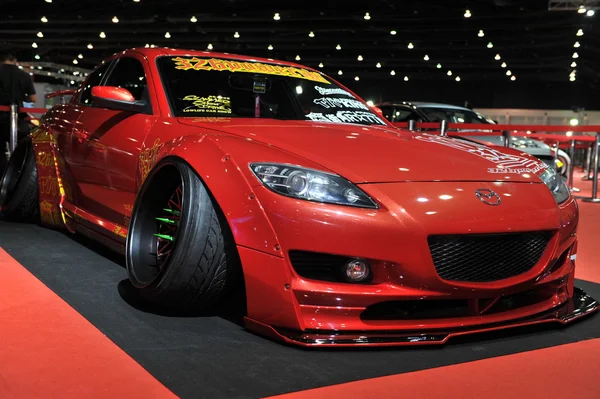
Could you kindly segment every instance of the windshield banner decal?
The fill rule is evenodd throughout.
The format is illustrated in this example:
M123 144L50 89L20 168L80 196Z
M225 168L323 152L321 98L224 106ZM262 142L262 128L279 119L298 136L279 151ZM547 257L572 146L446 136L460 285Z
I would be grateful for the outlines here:
M210 59L194 57L190 58L176 57L171 59L175 62L175 68L181 70L227 71L234 72L256 73L289 77L304 79L323 83L330 84L321 74L311 71L295 67L283 66L254 62L249 62L211 58Z
M327 114L311 112L305 117L313 121L326 122L349 123L362 123L377 124L386 125L383 121L374 114L369 112L355 111L338 111L334 114Z
M322 97L313 100L314 103L321 106L325 108L356 108L360 109L369 110L367 106L361 102L353 99L339 98Z

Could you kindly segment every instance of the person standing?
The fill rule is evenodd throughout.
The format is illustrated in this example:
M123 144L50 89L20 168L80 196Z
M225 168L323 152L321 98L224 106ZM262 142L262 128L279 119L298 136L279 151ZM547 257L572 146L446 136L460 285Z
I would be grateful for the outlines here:
M33 82L29 74L18 68L17 63L17 58L11 53L0 54L0 106L4 106L17 105L18 108L23 107L23 102L36 102L37 98ZM10 113L6 112L0 111L0 175L2 174L7 162L7 158L5 155L10 138ZM29 133L28 125L24 118L27 115L19 113L18 136L21 137Z

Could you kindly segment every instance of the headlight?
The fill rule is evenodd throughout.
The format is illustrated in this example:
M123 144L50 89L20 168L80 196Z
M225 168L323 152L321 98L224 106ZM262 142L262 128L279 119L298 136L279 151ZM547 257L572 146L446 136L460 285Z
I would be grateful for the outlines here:
M562 179L557 173L555 169L551 168L546 168L539 176L543 183L549 188L553 195L557 203L559 204L567 200L570 196L570 191Z
M250 168L256 177L269 189L275 192L287 196L312 201L357 207L378 209L378 205L367 195L352 183L337 175L296 166L280 164L251 163Z

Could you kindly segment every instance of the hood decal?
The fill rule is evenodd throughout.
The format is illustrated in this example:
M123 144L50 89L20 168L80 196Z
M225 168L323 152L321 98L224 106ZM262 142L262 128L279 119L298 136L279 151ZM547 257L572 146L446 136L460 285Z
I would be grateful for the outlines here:
M545 163L522 156L507 154L500 151L480 144L467 142L442 136L424 134L415 136L415 139L422 141L439 144L470 153L497 164L495 168L488 168L488 173L509 173L513 174L528 173L536 173L548 167Z

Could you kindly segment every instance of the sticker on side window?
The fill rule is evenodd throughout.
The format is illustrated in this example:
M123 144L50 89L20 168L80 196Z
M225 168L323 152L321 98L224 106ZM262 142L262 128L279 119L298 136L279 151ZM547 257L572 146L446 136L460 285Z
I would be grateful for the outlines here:
M210 96L202 97L195 95L186 95L182 100L191 102L191 105L183 109L183 112L196 113L207 113L232 114L230 97L220 96Z

